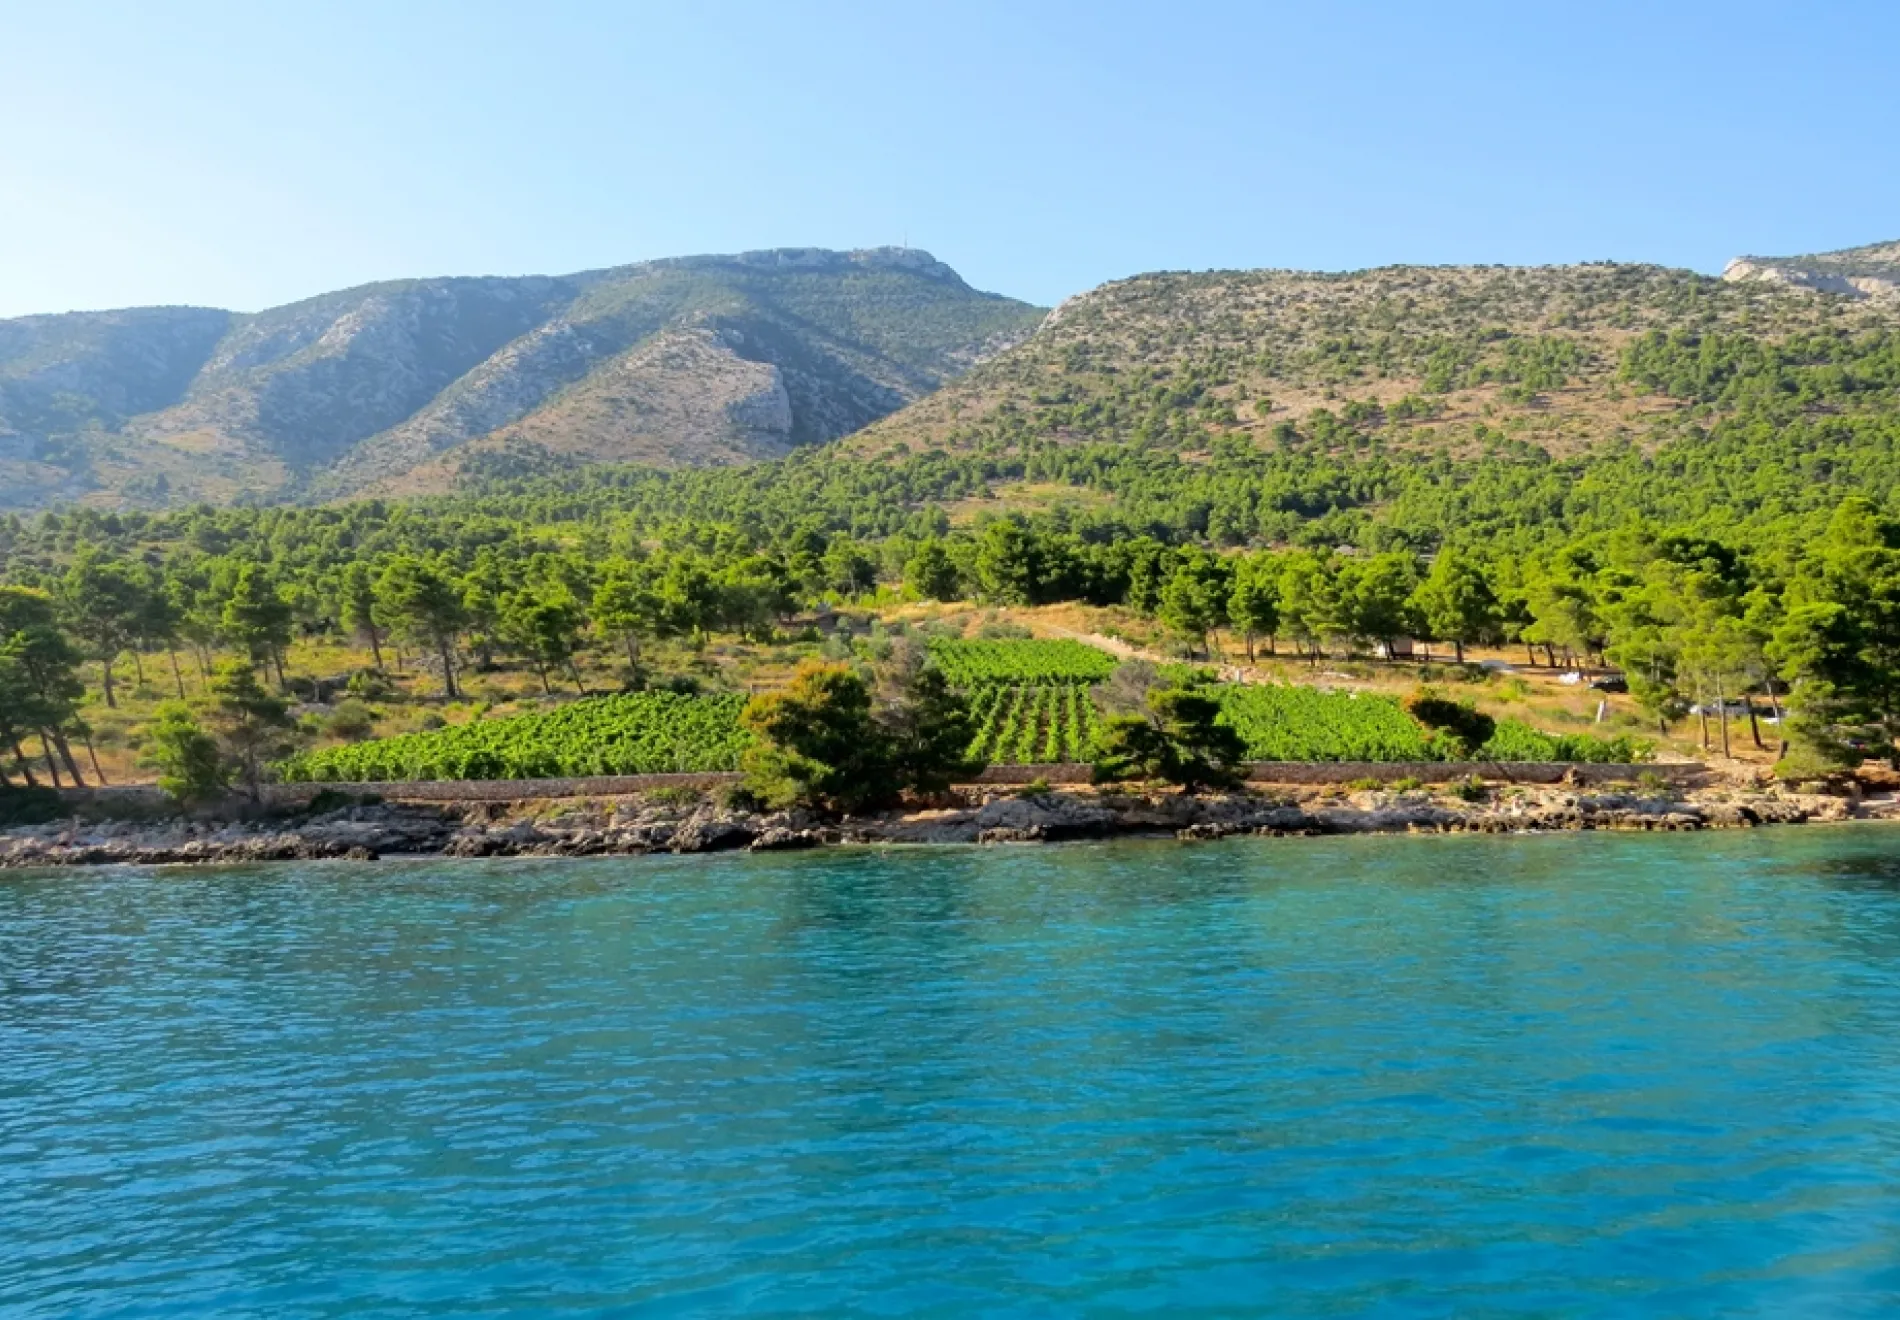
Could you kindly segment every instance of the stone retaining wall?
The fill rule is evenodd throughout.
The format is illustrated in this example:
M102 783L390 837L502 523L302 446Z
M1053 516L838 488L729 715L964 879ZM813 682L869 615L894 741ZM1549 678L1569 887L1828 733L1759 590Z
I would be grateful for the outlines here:
M1552 784L1568 781L1589 784L1633 781L1646 773L1674 787L1697 787L1713 778L1710 768L1699 763L1659 763L1642 765L1581 763L1491 762L1282 763L1260 762L1251 767L1247 777L1250 782L1288 784L1339 784L1368 779L1386 783L1413 778L1423 783L1442 784L1474 777L1490 782Z
M1647 773L1675 787L1696 787L1709 781L1712 772L1701 763L1619 764L1456 762L1321 762L1303 763L1255 762L1248 768L1247 781L1266 784L1341 784L1370 779L1384 784L1409 779L1441 785L1475 776L1486 781L1553 784L1569 780L1589 784L1632 780ZM991 766L976 781L985 784L1025 784L1039 779L1052 784L1088 783L1092 768L1086 763Z

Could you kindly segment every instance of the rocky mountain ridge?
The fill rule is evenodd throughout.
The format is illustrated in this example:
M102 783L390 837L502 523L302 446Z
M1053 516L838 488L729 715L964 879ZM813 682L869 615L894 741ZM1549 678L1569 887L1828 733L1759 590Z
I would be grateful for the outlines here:
M923 251L885 248L846 252L800 249L666 259L563 276L436 278L386 282L327 294L251 315L201 308L153 308L0 320L0 505L18 508L77 500L109 506L419 493L451 486L462 472L501 462L620 461L690 464L742 462L843 435L895 410L1033 330L1043 310L971 288L949 267Z

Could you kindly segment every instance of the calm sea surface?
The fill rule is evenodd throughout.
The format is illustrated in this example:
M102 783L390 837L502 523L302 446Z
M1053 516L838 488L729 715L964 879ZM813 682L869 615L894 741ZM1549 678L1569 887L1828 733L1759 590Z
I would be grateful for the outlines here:
M10 1316L725 1315L1885 1315L1900 1313L1900 832L1844 826L1717 836L1310 840L513 863L318 864L215 871L107 871L0 877L0 1313Z

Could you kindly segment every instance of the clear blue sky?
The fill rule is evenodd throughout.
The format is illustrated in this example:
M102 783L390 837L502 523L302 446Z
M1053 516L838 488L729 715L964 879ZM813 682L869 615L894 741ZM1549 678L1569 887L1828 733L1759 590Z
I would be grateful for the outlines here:
M1265 265L1333 269L1401 262L1651 260L1712 271L1737 252L1784 254L1900 238L1900 3L1621 3L1056 4L514 3L133 4L0 0L0 314L167 302L257 308L372 279L421 274L559 272L668 255L777 246L912 243L951 263L975 285L1046 303L1101 281L1146 270Z

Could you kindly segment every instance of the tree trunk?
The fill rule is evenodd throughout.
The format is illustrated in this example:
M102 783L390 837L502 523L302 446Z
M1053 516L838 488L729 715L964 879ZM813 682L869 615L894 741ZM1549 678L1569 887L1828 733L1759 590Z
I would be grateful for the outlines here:
M102 660L102 680L104 700L108 708L116 708L112 662L112 657L108 656Z
M1721 736L1722 752L1725 758L1732 758L1729 731L1729 722L1723 685L1719 675L1715 679L1718 719Z
M55 732L52 736L62 762L75 786L80 787L86 786L73 755L68 741L63 734Z
M51 742L42 730L41 735L42 749L53 787L58 788L63 787Z
M1461 665L1465 663L1464 646L1463 641L1454 637L1453 641L1456 663Z
M537 675L543 686L545 695L552 696L553 692L546 666L537 660L535 664Z
M167 652L174 675L178 698L182 701L186 699L186 693L175 647L168 646Z
M1698 678L1695 689L1695 704L1700 725L1701 743L1702 750L1706 752L1711 750L1706 703Z
M1766 750L1762 737L1755 707L1751 697L1744 697L1754 744L1758 750Z
M135 682L137 686L144 686L145 682L142 665L142 655L140 650L134 646L131 652L134 658L135 666Z
M29 787L37 787L38 784L26 755L18 739L13 737L10 741L20 771Z
M282 652L280 648L273 645L270 649L270 656L276 675L280 693L288 694L289 690L284 668Z
M88 733L84 737L84 742L92 765L99 783L102 787L107 784L107 780L100 765L94 745Z
M383 671L384 664L380 646L380 639L377 631L373 626L366 630L372 650L374 665L379 673Z
M445 637L438 642L440 657L443 663L445 692L448 698L452 700L457 699L459 695L455 685L453 664L449 640Z
M1267 637L1268 647L1268 654L1271 656L1277 654L1277 636L1270 632Z
M567 660L567 668L576 686L578 694L584 696L588 693L579 670L571 654Z

